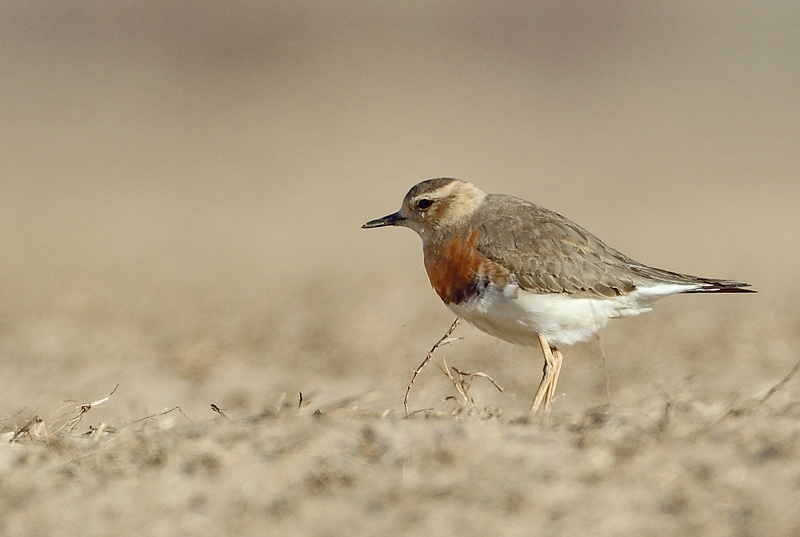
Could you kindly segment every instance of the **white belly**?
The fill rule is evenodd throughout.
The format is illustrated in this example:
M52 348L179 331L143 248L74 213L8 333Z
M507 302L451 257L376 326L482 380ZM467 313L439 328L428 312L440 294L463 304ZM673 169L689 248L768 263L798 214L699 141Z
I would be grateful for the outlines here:
M575 298L565 294L538 294L522 290L514 283L499 288L491 283L479 297L457 304L449 304L449 308L457 315L484 332L512 343L530 346L538 345L537 334L541 334L553 346L568 345L589 339L592 335L605 326L611 318L633 316L650 310L653 301L661 297L691 289L696 286L676 285L665 285L639 290L624 296L611 298Z

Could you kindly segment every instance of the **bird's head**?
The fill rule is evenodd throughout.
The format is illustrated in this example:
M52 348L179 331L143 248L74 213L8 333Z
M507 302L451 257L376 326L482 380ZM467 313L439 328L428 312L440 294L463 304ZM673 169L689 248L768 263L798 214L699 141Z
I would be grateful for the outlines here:
M415 185L406 195L398 212L367 222L361 228L371 228L389 226L402 226L410 228L417 232L424 241L429 241L444 237L457 230L465 223L483 201L487 194L471 184L457 179L447 178L439 178L423 181Z

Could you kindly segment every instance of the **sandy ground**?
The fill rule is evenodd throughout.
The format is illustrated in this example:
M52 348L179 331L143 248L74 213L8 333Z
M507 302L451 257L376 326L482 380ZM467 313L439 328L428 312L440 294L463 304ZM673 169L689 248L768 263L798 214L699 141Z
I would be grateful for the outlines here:
M2 171L0 203L0 535L108 534L187 535L797 535L800 531L800 377L763 400L800 359L799 250L800 228L800 12L794 3L667 5L510 2L490 9L478 3L358 4L339 3L179 2L147 7L118 2L68 4L53 2L7 4L0 20ZM539 354L460 326L462 339L441 349L435 362L489 374L505 389L501 394L482 378L471 381L468 406L434 363L425 369L412 390L408 419L401 399L412 372L453 319L426 283L418 238L408 230L360 230L362 222L395 211L411 184L435 176L457 176L490 191L516 194L561 212L638 260L670 270L749 281L758 295L671 297L640 318L614 322L601 334L611 383L606 393L599 341L569 347L551 420L525 415L542 368Z

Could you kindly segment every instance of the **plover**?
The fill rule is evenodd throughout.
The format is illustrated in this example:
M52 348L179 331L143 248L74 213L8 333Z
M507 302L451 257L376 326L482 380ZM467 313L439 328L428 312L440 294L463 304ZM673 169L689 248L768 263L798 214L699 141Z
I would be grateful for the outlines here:
M405 226L417 232L423 241L424 264L433 289L452 312L486 333L512 343L528 346L540 345L545 361L542 378L529 409L535 413L543 401L545 414L550 412L562 363L559 347L587 340L613 318L634 316L649 311L656 300L672 294L711 292L753 292L746 283L693 276L651 267L636 261L611 247L575 223L555 212L514 196L486 193L468 182L450 178L436 178L417 183L406 195L398 212L368 222L361 227Z

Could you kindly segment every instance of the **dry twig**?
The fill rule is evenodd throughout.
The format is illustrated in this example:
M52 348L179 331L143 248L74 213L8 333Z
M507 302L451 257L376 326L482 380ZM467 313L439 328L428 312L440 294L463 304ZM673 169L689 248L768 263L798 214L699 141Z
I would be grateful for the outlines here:
M442 359L442 365L436 364L439 368L450 380L462 399L462 405L472 409L475 408L474 400L469 394L470 383L469 379L476 377L484 378L490 381L501 394L505 390L490 376L483 372L465 372L454 366L448 366L444 357ZM456 399L451 396L446 399Z
M787 383L793 378L800 368L800 360L794 366L790 372L778 383L769 390L765 395L758 403L758 405L762 405L773 395L784 388Z
M765 404L774 394L783 389L788 382L800 371L800 361L798 361L784 378L776 384L758 401L752 402L740 407L736 407L731 409L717 421L720 422L730 417L738 416L747 413L751 412Z
M85 403L76 408L78 413L73 417L59 427L55 432L57 434L64 430L63 434L68 434L72 432L85 414L94 407L105 402L116 392L119 387L119 383L117 383L114 389L105 397L90 403Z
M463 376L458 379L453 375L453 371L457 371L454 367L452 372L451 369L447 364L444 356L442 359L442 365L437 364L440 370L449 378L457 392L458 392L462 399L462 405L471 408L475 408L474 401L468 393L469 389L469 384ZM452 396L446 399L456 399Z
M180 412L187 421L191 421L185 414L182 410L180 406L176 406L164 410L158 413L152 414L131 422L131 424L139 423L140 422L151 419L168 414L176 410Z
M408 402L410 391L417 377L422 370L432 358L437 348L462 338L450 338L450 336L458 325L461 320L457 317L453 322L450 327L445 333L432 347L422 362L414 371L403 398L403 403L406 416L409 416Z
M10 420L23 413L27 408L28 407L23 407L22 409L15 413L9 416L4 418L0 418L0 422L6 421Z
M117 428L109 425L104 424L100 424L100 426L96 427L92 425L89 425L89 430L81 435L84 437L89 437L96 433L104 433L113 434L117 432Z
M36 415L25 423L21 428L15 428L14 433L9 441L10 443L19 442L22 437L28 437L32 439L37 439L47 435L46 426L43 419L40 416Z
M504 389L489 375L483 372L465 372L460 370L453 366L451 369L458 374L463 377L479 377L484 378L491 382L499 392L503 393Z

